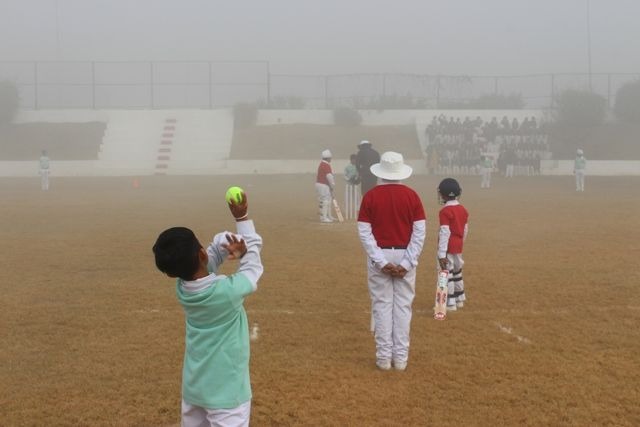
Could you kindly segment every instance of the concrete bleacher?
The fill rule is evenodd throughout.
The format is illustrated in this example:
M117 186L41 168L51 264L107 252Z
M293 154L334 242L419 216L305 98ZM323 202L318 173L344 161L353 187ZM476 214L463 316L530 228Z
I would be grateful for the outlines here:
M230 110L201 110L195 111L179 110L161 111L125 111L111 113L99 155L101 169L115 170L124 175L173 174L208 174L213 169L223 167L229 156L233 133L233 119Z
M166 115L161 111L114 111L109 114L108 122L98 156L100 170L111 170L126 175L131 174L135 175L146 174L154 169L155 165L157 149L160 141L160 132Z
M45 110L24 112L19 115L18 123L73 123L92 121L106 122L106 128L95 160L68 161L57 159L52 152L52 176L140 176L158 174L180 175L189 174L208 174L223 173L229 157L233 135L233 115L230 109L210 110L98 110L94 111L78 110ZM0 161L0 176L37 176L37 157L29 161ZM167 130L169 124L172 130Z
M226 162L229 158L233 134L233 116L231 110L224 109L220 110L213 110L191 111L186 114L182 113L177 113L172 116L176 118L175 131L170 159L165 173L182 175L193 174L211 174L222 168L226 168Z

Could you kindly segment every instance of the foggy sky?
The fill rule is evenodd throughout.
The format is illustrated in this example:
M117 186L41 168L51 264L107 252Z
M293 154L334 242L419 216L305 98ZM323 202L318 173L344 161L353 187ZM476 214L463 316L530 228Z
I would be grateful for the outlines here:
M490 75L588 71L587 15L586 0L289 0L0 0L0 60L261 60L269 60L272 73L307 74L328 74L370 72ZM640 0L590 0L592 72L640 72Z

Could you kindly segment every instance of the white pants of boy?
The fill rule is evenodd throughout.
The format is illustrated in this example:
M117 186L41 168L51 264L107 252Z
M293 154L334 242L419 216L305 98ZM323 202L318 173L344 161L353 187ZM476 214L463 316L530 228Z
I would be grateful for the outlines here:
M49 187L49 175L50 171L47 169L41 169L39 172L41 179L41 187L42 191L48 191Z
M397 363L407 363L410 341L410 325L412 314L412 305L415 295L415 287L416 269L409 270L403 278L395 278L382 272L367 259L368 271L368 285L372 304L376 349L376 357L378 361L393 361ZM388 262L399 265L406 250L396 249L383 249Z
M576 191L584 191L585 177L585 173L584 169L576 169L575 171L576 185Z
M209 409L189 404L183 400L182 403L182 427L245 427L249 426L250 413L251 407L251 399L237 407L229 409Z
M490 188L491 181L491 177L492 169L490 168L483 168L481 174L482 172L482 177L481 188Z
M321 222L330 222L334 220L331 214L331 207L332 199L331 190L329 186L325 184L319 183L315 183L317 198L319 206L319 213Z
M514 164L507 164L506 168L505 177L513 177L514 175Z

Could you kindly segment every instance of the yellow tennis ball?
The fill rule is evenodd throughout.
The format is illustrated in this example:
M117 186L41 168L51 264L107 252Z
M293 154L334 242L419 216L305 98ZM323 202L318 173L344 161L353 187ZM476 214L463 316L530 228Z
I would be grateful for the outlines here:
M233 186L228 189L225 196L226 202L230 204L233 201L238 204L242 202L244 192L243 189L237 186Z

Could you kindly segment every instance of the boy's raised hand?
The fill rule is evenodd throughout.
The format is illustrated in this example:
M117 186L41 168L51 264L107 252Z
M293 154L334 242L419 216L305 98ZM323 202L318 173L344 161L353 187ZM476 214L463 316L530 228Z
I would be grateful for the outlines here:
M242 239L238 239L238 237L234 235L230 234L226 234L225 237L228 243L220 245L225 248L229 253L228 259L231 260L240 259L247 251L246 242Z
M229 208L236 221L242 221L248 219L248 209L247 198L246 193L242 192L242 202L237 203L233 200L228 203Z

